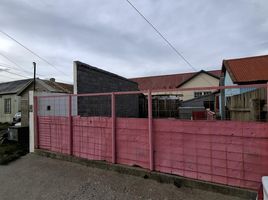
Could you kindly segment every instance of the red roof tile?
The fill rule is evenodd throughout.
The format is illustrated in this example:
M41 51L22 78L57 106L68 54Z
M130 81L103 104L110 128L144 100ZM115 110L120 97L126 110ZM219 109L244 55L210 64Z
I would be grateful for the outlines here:
M235 59L224 60L222 65L226 68L230 75L234 83L239 83L260 82L267 82L268 80L268 55L265 55L261 56L251 57Z
M130 80L137 82L140 90L155 89L174 89L188 80L198 73L202 72L202 71L199 72L195 72L179 74L165 75L159 76L143 77L137 78L133 78ZM211 75L219 78L221 73L221 70L214 70L212 71L203 71L203 72L207 73L211 74Z

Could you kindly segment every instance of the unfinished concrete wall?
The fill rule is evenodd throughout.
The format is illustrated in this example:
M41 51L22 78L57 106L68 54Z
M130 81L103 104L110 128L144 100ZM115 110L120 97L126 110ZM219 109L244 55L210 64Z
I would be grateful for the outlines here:
M78 93L76 94L95 93L117 92L120 91L138 91L138 84L123 77L117 75L77 61L74 61L74 71L75 77L74 90ZM83 116L111 116L111 98L108 94L108 96L86 97L78 97L78 115ZM116 115L123 117L138 117L139 113L139 95L117 95L116 98Z

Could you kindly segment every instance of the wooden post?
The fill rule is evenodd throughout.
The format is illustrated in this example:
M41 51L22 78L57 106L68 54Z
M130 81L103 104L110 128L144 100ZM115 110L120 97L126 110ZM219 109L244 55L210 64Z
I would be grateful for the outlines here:
M250 120L253 121L258 121L260 118L260 99L251 99L250 102Z
M111 95L111 109L112 125L112 163L115 164L116 162L116 114L115 99L115 95L113 92Z
M154 160L153 153L154 155L153 142L153 138L152 121L152 99L151 90L148 90L148 124L149 140L149 160L150 170L153 171L154 169Z

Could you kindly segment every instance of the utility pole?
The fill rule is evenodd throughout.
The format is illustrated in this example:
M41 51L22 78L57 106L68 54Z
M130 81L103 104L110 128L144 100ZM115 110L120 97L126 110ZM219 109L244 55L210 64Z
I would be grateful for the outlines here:
M34 86L34 92L36 89L36 64L37 63L33 62L34 72L34 78L33 82Z

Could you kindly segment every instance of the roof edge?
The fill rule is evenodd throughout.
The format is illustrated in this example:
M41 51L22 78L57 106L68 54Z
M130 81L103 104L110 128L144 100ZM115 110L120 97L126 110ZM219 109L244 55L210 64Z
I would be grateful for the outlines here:
M80 61L75 61L73 62L77 64L75 65L79 64L83 66L85 66L95 71L103 73L116 78L130 82L135 83L133 84L138 84L138 83L132 80L116 74L102 69L96 67Z
M33 81L33 79L32 79L28 81L20 90L15 93L18 95L20 95L24 90L28 88L28 86L30 86Z
M264 57L268 57L268 55L260 55L256 56L244 57L237 58L225 59L222 60L229 61L242 60L247 59L251 59Z
M232 71L230 67L228 61L230 60L223 60L223 66L229 74L233 82L235 83L237 80Z
M178 75L191 74L195 74L201 72L199 71L203 71L201 70L196 72L190 72L180 73L172 74L160 75L146 76L140 77L128 78L132 80L135 79L150 78L152 78L166 76L173 76ZM202 70L204 71L210 73L214 71L221 71L220 69L216 69L214 70L208 70L210 71ZM213 75L215 76L214 73Z
M204 73L217 79L220 80L220 77L217 76L209 72L204 70L201 70L195 74L191 77L187 79L181 83L177 86L176 87L176 88L180 87L186 83L199 75L199 74Z

